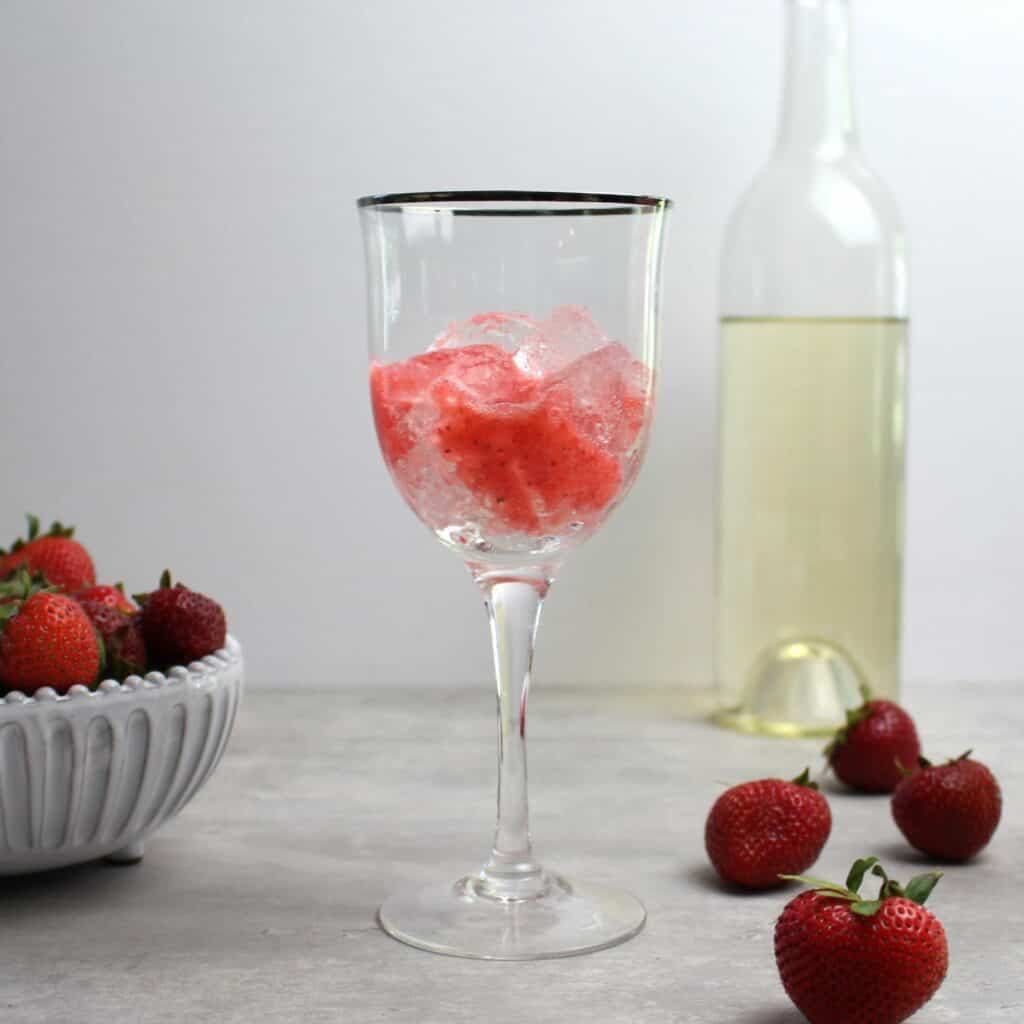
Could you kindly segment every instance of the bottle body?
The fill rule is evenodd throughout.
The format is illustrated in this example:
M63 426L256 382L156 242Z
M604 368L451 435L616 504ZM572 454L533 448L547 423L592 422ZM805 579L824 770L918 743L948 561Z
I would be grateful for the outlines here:
M859 687L867 684L875 694L892 698L898 695L904 474L904 407L907 323L897 318L723 319L721 334L721 404L718 565L717 666L723 706L741 715L748 728L794 734L833 727L845 708L859 703Z
M907 344L907 273L904 237L894 203L857 151L849 96L846 0L790 0L786 94L777 152L738 206L726 232L721 269L720 433L716 602L716 670L722 721L747 730L795 734L829 731L842 721L845 709L859 703L862 685L890 698L898 694L903 531Z

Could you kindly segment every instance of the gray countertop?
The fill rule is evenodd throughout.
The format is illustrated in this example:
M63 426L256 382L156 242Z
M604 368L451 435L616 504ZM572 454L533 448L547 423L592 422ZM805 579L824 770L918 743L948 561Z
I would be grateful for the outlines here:
M248 693L226 758L194 803L150 840L144 862L132 868L90 865L0 882L0 1009L12 1024L335 1022L544 1022L800 1024L777 979L772 952L773 922L793 890L741 896L720 890L703 855L703 822L723 783L770 775L794 776L808 762L818 765L821 742L746 738L714 729L699 718L699 700L668 692L537 688L531 702L530 732L532 819L537 851L546 864L576 879L619 883L643 898L650 915L644 932L622 946L573 959L498 964L437 956L400 945L375 927L375 908L397 883L457 875L477 866L488 850L493 819L495 741L492 691L483 682L478 690L283 689ZM996 771L1004 787L1004 819L989 850L970 866L948 868L929 905L946 926L951 948L949 976L936 998L914 1018L915 1024L1018 1024L1024 1017L1024 904L1014 873L1024 834L1023 767L1017 749L1024 727L1023 693L1015 684L916 687L906 694L929 754L938 759L970 748ZM842 793L825 784L834 815L833 835L813 873L842 880L854 856L876 852L903 881L923 865L895 830L885 800Z

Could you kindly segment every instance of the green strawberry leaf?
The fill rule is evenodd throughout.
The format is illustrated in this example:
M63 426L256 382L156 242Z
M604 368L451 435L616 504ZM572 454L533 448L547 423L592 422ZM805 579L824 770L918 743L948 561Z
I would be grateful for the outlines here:
M779 877L788 880L800 882L812 888L828 888L842 890L842 887L835 883L817 878L812 876L798 875L780 874Z
M914 877L907 885L905 891L906 898L918 904L923 905L942 876L942 872L933 871L922 875Z
M862 858L855 861L850 871L846 881L846 887L851 891L857 893L867 872L878 864L878 857L872 856L867 858Z
M859 895L835 883L810 876L779 874L779 878L789 881L798 881L819 892L839 898L855 901L859 899Z
M884 900L877 900L867 901L862 900L852 903L850 908L852 912L864 917L870 917L877 913L883 904Z
M0 598L12 598L16 601L21 602L38 593L54 592L59 589L51 585L40 572L31 573L22 564L0 582Z
M890 879L876 856L856 859L850 870L844 887L832 882L816 878L812 876L780 874L779 878L788 881L798 881L825 896L850 902L852 910L860 916L869 917L876 913L885 901L892 897L904 897L923 905L942 874L934 871L914 878L905 889L899 882ZM863 898L858 892L868 871L882 880L877 898L873 900Z
M798 776L790 781L794 784L806 788L817 790L818 786L816 782L811 781L809 766Z
M845 716L846 720L846 727L844 732L848 732L848 730L869 716L871 710L865 705L861 705L856 708L846 710Z
M171 570L165 569L161 575L159 585L161 589L171 588L172 584L172 579L170 571Z
M847 709L845 713L845 724L837 729L833 737L821 753L829 760L837 749L847 742L850 730L860 722L870 716L874 712L868 706L868 702L873 698L870 689L866 684L862 684L859 689L863 700L862 704L855 708Z
M39 534L40 526L40 522L38 517L32 514L27 514L28 528L28 539L30 542L35 539Z
M46 536L61 538L70 538L74 536L75 528L66 526L59 521L54 521L51 525L49 530Z

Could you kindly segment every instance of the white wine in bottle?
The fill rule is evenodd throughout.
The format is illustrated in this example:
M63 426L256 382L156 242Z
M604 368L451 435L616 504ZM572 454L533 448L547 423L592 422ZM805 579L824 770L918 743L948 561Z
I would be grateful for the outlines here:
M849 16L847 0L787 0L787 56L783 108L775 154L738 205L727 230L721 266L720 445L716 615L716 673L720 696L719 722L747 730L794 735L834 729L867 685L878 696L896 697L899 685L907 340L907 275L904 236L891 198L860 156L853 121L849 69Z

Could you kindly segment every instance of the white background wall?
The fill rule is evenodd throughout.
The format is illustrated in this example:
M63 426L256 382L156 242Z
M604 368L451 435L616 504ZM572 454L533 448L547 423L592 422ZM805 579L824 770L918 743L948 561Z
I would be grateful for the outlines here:
M780 77L781 4L762 0L636 0L616 4L579 0L374 0L3 0L0 20L0 538L18 533L25 509L76 521L106 577L143 589L165 567L222 600L250 655L252 682L479 682L489 671L483 612L468 578L401 505L376 451L366 393L361 251L352 199L366 192L425 188L514 187L661 192L677 199L667 252L663 390L653 449L636 491L604 533L570 563L549 602L539 648L539 679L703 684L709 680L717 248L728 209L770 149ZM912 679L1024 677L1024 437L1021 238L1024 227L1024 4L1019 0L855 0L856 81L862 135L873 162L901 200L913 247L913 332L905 670Z

